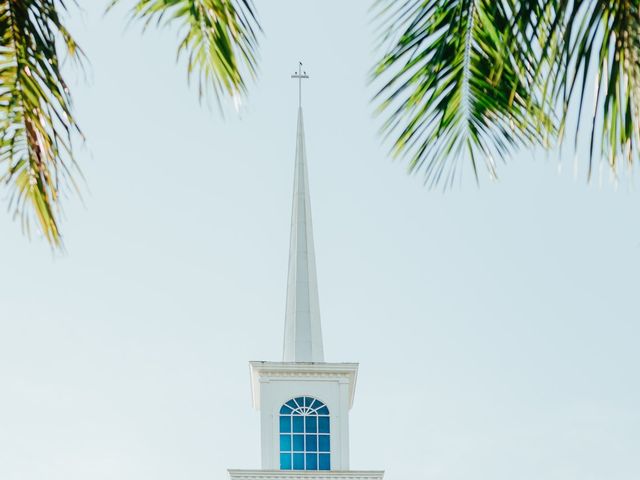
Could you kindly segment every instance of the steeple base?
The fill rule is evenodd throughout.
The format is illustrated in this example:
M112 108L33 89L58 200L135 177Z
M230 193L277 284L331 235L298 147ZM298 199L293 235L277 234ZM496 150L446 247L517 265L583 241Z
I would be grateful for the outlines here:
M330 470L347 471L349 467L348 428L348 414L353 402L358 367L357 363L272 362L250 361L252 384L253 406L261 412L261 432L262 468L268 471L280 468L281 464L280 453L280 433L279 420L281 409L286 402L299 397L301 402L305 397L316 399L328 408L327 414L330 419L330 428L324 431L330 434ZM293 429L296 437L303 431Z

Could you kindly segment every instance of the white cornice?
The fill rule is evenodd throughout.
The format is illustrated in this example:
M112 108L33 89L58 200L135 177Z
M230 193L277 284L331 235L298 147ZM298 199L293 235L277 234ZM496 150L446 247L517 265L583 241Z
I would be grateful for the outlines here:
M329 380L333 380L343 378L349 383L349 407L352 407L357 377L358 367L358 363L338 363L316 362L279 362L251 361L250 366L253 404L254 408L258 409L260 404L260 390L259 385L260 379L295 378L300 378L311 377L315 379L320 379L325 378Z
M343 471L339 470L317 471L293 470L238 470L228 469L230 480L330 480L338 480L342 479L357 480L382 480L384 475L384 471Z

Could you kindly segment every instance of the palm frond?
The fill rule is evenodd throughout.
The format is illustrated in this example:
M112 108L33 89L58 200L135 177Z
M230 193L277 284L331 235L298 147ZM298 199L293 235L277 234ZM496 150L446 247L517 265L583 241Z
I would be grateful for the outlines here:
M0 167L0 182L10 189L9 207L21 221L28 234L34 222L53 246L61 243L58 218L61 189L74 180L71 174L75 167L72 151L72 135L80 132L72 113L70 92L60 71L60 54L55 42L61 38L68 53L78 60L82 60L82 53L62 22L59 13L66 10L64 2L49 0L5 0L0 3Z
M383 42L392 44L373 72L373 80L386 80L376 95L380 111L389 111L383 129L394 136L393 153L409 155L411 169L423 168L429 181L440 181L443 171L455 172L458 160L466 154L475 165L477 158L483 158L493 174L493 158L506 158L520 146L551 146L566 136L568 121L577 112L574 136L576 151L582 126L589 118L589 177L595 159L604 157L614 173L622 158L631 166L640 159L640 3L636 0L406 0L402 2L379 0ZM591 85L596 85L592 112L585 113L585 105Z
M614 173L621 158L630 166L640 158L640 6L638 0L611 1L593 0L568 2L554 32L562 47L556 59L553 77L553 94L562 101L564 108L563 123L566 119L570 104L578 103L578 125L574 136L577 141L584 115L583 105L588 94L586 87L592 83L596 86L590 122L589 175L592 171L593 161L599 157L606 160ZM557 2L546 0L547 6L553 8Z
M381 43L392 43L372 72L372 81L383 82L374 98L378 103L378 112L389 112L382 129L386 135L394 135L392 153L408 155L410 171L423 170L427 181L432 185L442 182L449 185L456 175L460 157L469 157L477 179L480 158L492 176L496 175L496 160L506 158L515 148L543 143L554 133L552 118L531 86L536 68L522 39L528 29L514 21L515 2L486 0L406 0L402 2L383 0L378 3L381 21Z
M260 29L255 14L255 8L251 0L137 0L131 12L132 18L142 20L146 29L152 23L158 25L177 25L181 33L181 40L178 47L178 57L186 56L188 77L196 80L199 99L207 98L211 92L219 104L224 94L234 98L246 92L246 76L254 77L256 73L257 33ZM122 3L122 0L114 0L111 4Z

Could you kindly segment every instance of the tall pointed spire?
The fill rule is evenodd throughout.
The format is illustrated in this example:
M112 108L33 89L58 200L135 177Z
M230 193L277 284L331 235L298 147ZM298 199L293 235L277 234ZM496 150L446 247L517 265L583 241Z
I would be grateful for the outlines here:
M305 145L302 106L298 110L297 136L296 145L293 200L291 223L290 244L283 356L285 362L324 362L315 259Z

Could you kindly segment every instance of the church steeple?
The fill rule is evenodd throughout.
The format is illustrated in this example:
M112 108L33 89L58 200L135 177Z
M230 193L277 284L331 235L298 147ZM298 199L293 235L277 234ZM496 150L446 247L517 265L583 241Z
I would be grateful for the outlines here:
M302 106L300 104L298 111L293 194L287 291L283 355L283 362L324 362L314 246L305 144ZM299 78L301 88L301 80L309 77L301 69L291 78Z
M283 362L250 361L253 406L260 411L261 470L229 469L229 480L383 480L384 471L349 470L349 412L353 404L358 370L358 363L324 363L317 285L302 109L300 104L298 114L288 279ZM308 76L300 69L293 77L301 81Z

